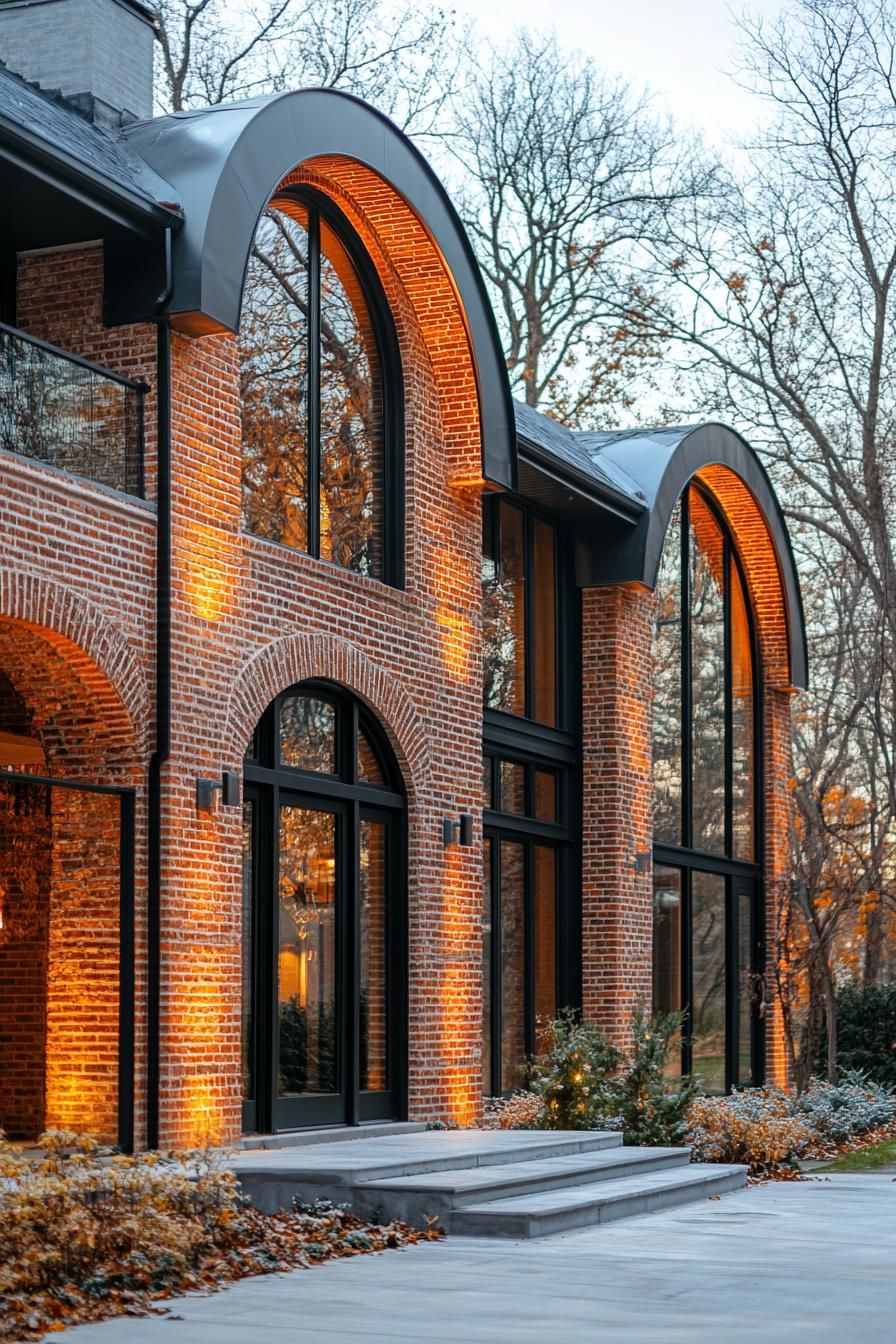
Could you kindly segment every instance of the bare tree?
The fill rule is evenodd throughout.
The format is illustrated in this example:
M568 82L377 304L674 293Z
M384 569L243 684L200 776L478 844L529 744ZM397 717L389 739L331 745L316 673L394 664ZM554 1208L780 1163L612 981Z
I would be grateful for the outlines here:
M506 48L484 47L454 106L454 124L446 145L461 170L458 194L462 214L495 299L512 383L528 405L547 407L571 424L593 423L602 406L630 407L626 389L634 373L648 370L660 351L656 335L626 321L615 308L630 251L656 206L687 195L696 188L684 145L676 145L669 126L653 117L645 99L634 95L625 82L603 76L588 59L559 50L555 40L521 31Z
M164 109L178 110L303 87L345 88L379 107L406 129L422 134L431 131L465 47L465 33L450 14L438 8L423 10L406 0L266 0L251 9L227 0L160 0L157 34L161 50L161 79L157 95Z
M802 912L821 982L814 997L832 1013L838 931L854 917L857 902L870 902L872 939L864 974L876 977L894 880L892 839L896 805L896 573L893 560L896 531L896 301L896 24L889 6L874 0L801 0L773 24L743 19L743 79L768 100L774 113L771 125L736 163L750 163L750 174L719 170L711 210L702 199L677 203L663 214L662 228L643 240L644 262L633 293L619 304L619 314L658 338L700 390L703 403L739 425L762 448L785 504L808 591L814 687L797 735L797 865L806 906ZM850 799L848 823L831 803Z

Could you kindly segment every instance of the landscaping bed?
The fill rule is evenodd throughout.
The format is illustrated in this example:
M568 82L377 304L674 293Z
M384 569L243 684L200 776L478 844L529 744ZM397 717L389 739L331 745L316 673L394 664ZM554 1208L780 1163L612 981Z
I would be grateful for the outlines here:
M617 1129L627 1145L691 1146L693 1162L747 1164L752 1179L800 1179L802 1162L831 1161L896 1139L896 1094L885 1084L877 1083L858 1070L846 1071L836 1085L816 1077L800 1096L771 1087L739 1090L725 1096L698 1096L694 1080L667 1078L662 1067L681 1024L676 1015L634 1020L631 1049L626 1055L608 1044L594 1024L582 1023L567 1013L548 1026L545 1033L546 1049L530 1063L529 1088L507 1097L487 1100L482 1125L487 1128L522 1129Z
M401 1247L443 1235L434 1227L419 1231L399 1223L375 1226L326 1201L269 1216L247 1206L222 1156L205 1153L122 1155L103 1150L86 1137L52 1131L41 1138L38 1159L0 1141L0 1341L34 1340L72 1325L119 1315L165 1314L161 1300L190 1290L211 1291L246 1276L310 1267L327 1260Z

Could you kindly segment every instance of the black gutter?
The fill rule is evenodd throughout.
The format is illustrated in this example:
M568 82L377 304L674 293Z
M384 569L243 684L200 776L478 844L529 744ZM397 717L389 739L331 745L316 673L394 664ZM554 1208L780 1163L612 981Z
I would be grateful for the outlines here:
M562 460L549 450L518 433L518 443L520 459L589 503L611 512L629 523L637 523L647 510L647 503L636 498Z
M149 765L147 921L147 1047L146 1070L146 1142L149 1149L158 1147L159 1129L161 960L162 824L162 769L171 754L171 330L168 315L157 317L157 526L156 559L156 685L155 745ZM165 287L156 304L157 314L165 311L173 293L172 236L170 227L165 236Z

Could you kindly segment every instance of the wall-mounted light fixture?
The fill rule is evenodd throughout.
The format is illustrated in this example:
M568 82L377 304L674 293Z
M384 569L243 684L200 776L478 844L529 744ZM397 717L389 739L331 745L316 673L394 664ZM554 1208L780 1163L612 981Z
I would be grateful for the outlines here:
M456 843L464 847L471 847L473 843L473 816L469 814L461 814L456 820L451 818L444 818L442 822L442 837L444 846Z
M235 807L240 805L240 777L236 771L223 770L220 780L215 780L200 778L196 780L196 809L201 812L211 812L213 803L214 793L220 789L222 805L228 807Z
M649 851L635 852L633 866L636 873L645 873L650 870L652 859L652 855Z

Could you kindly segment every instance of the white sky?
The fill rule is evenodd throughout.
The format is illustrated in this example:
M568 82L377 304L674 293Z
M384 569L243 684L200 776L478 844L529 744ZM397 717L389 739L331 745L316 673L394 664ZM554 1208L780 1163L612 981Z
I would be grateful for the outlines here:
M635 86L650 85L658 103L672 112L679 124L696 126L717 142L748 135L762 117L763 104L731 81L722 71L731 68L737 36L731 20L732 11L739 14L746 8L751 14L773 19L785 7L784 0L748 0L730 5L724 0L487 0L478 6L474 0L453 0L458 14L470 14L483 34L499 43L517 26L542 30L553 27L562 46L586 51L607 73L622 75Z

